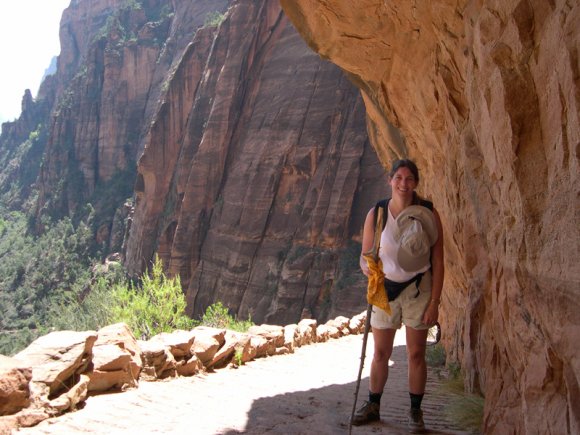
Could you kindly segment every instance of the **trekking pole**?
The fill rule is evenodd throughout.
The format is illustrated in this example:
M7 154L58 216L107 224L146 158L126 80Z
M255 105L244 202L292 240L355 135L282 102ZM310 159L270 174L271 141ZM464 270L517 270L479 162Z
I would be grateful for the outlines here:
M366 350L368 335L370 328L370 319L372 312L372 305L368 304L366 315L365 326L363 338L359 369L358 374L356 386L354 396L354 401L352 409L351 417L349 421L349 435L351 435L352 431L352 422L354 417L361 380L365 357L366 357Z
M355 394L351 417L349 423L349 435L352 433L352 422L354 417L361 380L365 357L366 357L366 349L372 311L372 305L368 297L368 288L367 291L367 299L369 303L367 307L362 347L360 360L360 364L358 373L356 386L354 396ZM375 261L378 261L379 257L379 249L381 234L383 229L382 226L384 209L379 206L374 219L374 233L373 246L371 252L363 254L365 256L370 254Z

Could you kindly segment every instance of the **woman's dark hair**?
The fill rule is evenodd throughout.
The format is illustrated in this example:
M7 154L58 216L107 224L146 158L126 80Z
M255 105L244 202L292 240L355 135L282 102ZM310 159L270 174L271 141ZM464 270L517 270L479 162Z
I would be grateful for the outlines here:
M402 159L394 161L392 168L388 175L392 179L399 168L405 167L409 169L415 178L416 182L419 183L419 173L418 169L416 165L412 160L408 159Z

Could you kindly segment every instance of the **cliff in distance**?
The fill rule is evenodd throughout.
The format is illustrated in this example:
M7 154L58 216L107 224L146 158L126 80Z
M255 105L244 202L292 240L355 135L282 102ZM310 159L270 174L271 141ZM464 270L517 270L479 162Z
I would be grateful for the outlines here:
M340 314L353 315L365 308L365 281L358 268L361 229L367 210L386 193L385 172L367 138L365 109L359 92L340 69L310 50L275 1L181 0L171 1L73 0L63 15L60 28L61 50L55 74L46 79L35 101L25 99L26 109L18 121L4 125L0 148L13 148L40 124L42 138L35 147L36 162L26 176L38 195L33 197L36 231L43 231L43 216L70 216L76 221L93 215L95 240L103 253L122 252L126 268L134 276L142 274L159 254L169 275L180 275L192 316L198 317L211 304L220 300L236 315L256 321L286 324L311 316L323 320ZM24 176L14 171L1 176L11 181Z
M579 84L580 5L573 1L536 2L512 1L401 2L361 0L355 9L340 1L281 0L282 6L311 48L344 69L361 90L369 119L368 128L373 146L385 166L395 156L411 156L423 171L422 189L432 197L443 219L447 270L442 309L447 352L459 358L470 390L482 391L486 399L483 433L580 433L580 361L576 345L580 335L580 255Z
M332 312L357 312L364 303L364 283L356 279L360 247L346 242L359 235L363 220L374 199L385 193L384 172L369 145L365 130L365 111L358 92L338 69L318 58L305 45L275 1L235 3L215 36L207 32L199 32L177 67L169 85L167 95L148 134L138 168L135 211L127 247L127 265L134 271L142 270L156 251L169 267L169 272L180 276L193 314L200 314L212 301L223 300L240 316L272 322L294 322L304 316L325 316Z

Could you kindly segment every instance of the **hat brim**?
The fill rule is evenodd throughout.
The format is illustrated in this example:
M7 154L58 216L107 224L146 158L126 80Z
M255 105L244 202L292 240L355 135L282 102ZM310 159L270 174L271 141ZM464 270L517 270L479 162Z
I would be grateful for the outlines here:
M438 232L433 213L426 207L416 205L412 205L404 209L397 218L394 236L396 242L400 242L402 236L412 221L415 220L421 225L421 229L426 238L426 243L432 247L438 239ZM404 271L412 272L420 270L429 265L431 253L429 249L420 254L413 254L399 246L397 253L397 259L400 266Z
M408 272L412 272L417 271L422 269L430 263L430 252L418 256L416 255L412 255L403 249L398 249L397 258L399 264L402 269Z
M416 205L407 207L397 216L394 237L396 241L400 240L403 231L408 223L408 218L410 217L419 221L427 235L431 246L435 244L438 238L438 231L434 215L431 210L425 207Z

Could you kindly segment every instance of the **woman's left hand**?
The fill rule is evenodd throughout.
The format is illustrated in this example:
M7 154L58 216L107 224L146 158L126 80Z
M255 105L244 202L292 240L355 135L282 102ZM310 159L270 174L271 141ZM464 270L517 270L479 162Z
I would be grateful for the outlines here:
M433 302L430 302L427 308L424 313L422 320L423 325L433 325L437 322L438 318L438 304Z

